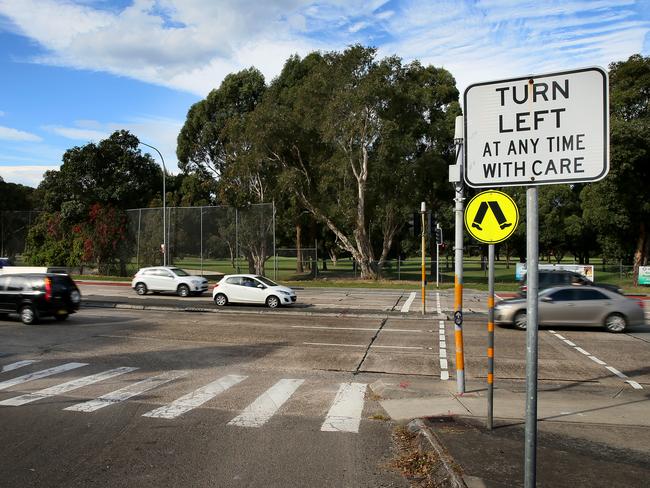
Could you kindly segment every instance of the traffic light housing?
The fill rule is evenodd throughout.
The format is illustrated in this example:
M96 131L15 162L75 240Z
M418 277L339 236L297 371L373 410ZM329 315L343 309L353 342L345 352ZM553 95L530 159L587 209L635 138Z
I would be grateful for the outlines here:
M409 217L408 226L412 229L413 237L417 238L421 237L422 228L421 223L421 216L419 212L413 212Z
M436 244L439 245L443 244L442 228L436 228L435 231Z

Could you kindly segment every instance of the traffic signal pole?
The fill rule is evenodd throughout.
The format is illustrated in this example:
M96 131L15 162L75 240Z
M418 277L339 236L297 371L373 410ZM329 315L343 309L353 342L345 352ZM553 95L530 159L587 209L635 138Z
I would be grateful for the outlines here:
M457 158L456 166L459 171L460 176L455 183L455 243L454 250L455 254L454 303L455 340L456 358L457 390L459 394L465 393L464 357L463 342L463 331L462 327L463 319L462 309L463 287L463 244L464 222L464 195L462 179L462 168L464 156L463 133L463 117L459 115L456 119L455 132L455 143L457 147Z

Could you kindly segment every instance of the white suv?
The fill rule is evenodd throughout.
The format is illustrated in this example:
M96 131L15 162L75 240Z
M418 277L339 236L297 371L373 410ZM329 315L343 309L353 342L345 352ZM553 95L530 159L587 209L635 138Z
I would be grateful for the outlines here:
M202 277L191 275L179 268L173 267L149 267L140 269L136 274L132 281L132 288L140 295L145 295L148 291L157 292L174 292L182 297L186 297L192 294L199 295L208 290L208 280Z
M275 283L264 276L248 274L242 274L240 275L225 275L215 286L213 290L213 298L216 305L222 307L226 305L230 302L237 303L252 303L265 304L270 308L276 308L281 305L289 305L296 302L297 297L294 291L290 288Z

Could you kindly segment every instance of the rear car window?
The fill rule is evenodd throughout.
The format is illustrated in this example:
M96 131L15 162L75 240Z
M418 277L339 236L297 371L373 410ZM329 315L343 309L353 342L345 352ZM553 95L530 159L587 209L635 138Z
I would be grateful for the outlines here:
M226 279L226 283L228 284L239 285L241 284L241 278L237 277L231 277Z
M69 276L65 275L61 275L55 276L50 277L53 287L54 291L63 291L67 289L73 288L75 286L73 280Z

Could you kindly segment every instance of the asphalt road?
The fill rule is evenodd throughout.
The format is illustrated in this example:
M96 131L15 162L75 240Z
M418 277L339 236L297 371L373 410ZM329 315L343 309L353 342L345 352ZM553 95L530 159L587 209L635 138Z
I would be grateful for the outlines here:
M452 385L455 377L454 323L444 318L451 299L450 292L439 295L431 294L432 311L424 318L416 311L401 312L410 292L342 291L316 294L311 302L301 291L305 307L277 314L259 307L228 307L228 313L199 313L86 307L63 324L46 320L39 326L25 327L16 319L0 322L0 437L0 486L76 487L87 486L356 486L406 486L406 482L387 466L394 455L391 437L394 422L387 418L376 384L393 383L406 396L415 385ZM539 388L583 390L609 397L625 390L650 390L650 343L634 335L650 333L647 326L630 334L612 335L599 330L554 329L540 331ZM511 329L496 329L496 380L523 389L525 374L525 334ZM465 368L468 381L484 381L486 364L484 316L468 314L464 328ZM139 303L180 303L176 297L148 297ZM38 378L24 376L65 365L69 369ZM123 300L142 300L124 287L107 293L130 293ZM485 300L477 293L474 304L478 312ZM95 300L112 300L95 289ZM207 302L206 297L189 300Z

